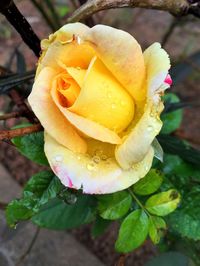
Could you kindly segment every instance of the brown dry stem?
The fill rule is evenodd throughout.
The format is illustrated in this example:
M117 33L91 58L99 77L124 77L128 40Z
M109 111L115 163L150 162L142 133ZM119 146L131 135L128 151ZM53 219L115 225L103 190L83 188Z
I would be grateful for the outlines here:
M34 124L34 125L22 128L20 128L9 130L1 130L0 133L0 140L6 140L11 139L18 136L22 136L28 134L30 134L34 132L38 132L43 130L43 126L42 128L41 124Z
M101 10L116 8L130 7L134 8L138 7L139 8L154 9L166 11L172 13L173 15L180 16L188 14L191 4L186 0L132 0L88 0L87 2L74 12L70 18L69 17L68 22L74 22L86 19L87 18Z

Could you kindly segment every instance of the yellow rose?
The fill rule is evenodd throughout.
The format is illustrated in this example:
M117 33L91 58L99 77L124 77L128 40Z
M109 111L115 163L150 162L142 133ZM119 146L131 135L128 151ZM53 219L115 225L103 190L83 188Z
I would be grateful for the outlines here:
M141 47L131 35L123 31L108 26L100 25L90 28L80 23L66 25L50 36L48 40L43 40L41 44L43 52L39 60L36 77L33 88L28 100L34 112L45 129L45 152L52 169L64 185L71 188L82 189L86 193L102 194L115 192L124 189L137 182L140 178L144 177L151 167L154 154L152 143L162 127L160 116L163 106L160 96L166 88L170 86L171 80L168 71L170 67L170 62L167 54L161 47L159 43L155 43L142 53Z

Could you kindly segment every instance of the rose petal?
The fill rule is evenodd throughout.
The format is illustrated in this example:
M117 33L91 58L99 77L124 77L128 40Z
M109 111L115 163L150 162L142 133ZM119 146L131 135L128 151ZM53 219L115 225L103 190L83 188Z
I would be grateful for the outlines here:
M144 110L144 114L136 124L137 125L130 126L130 133L125 136L122 144L116 147L115 155L117 160L121 167L125 169L130 169L131 165L140 161L144 158L148 151L151 144L155 137L160 131L162 127L162 122L159 117L160 114L163 109L163 104L161 103L157 107L153 102L149 102Z
M50 40L43 40L41 44L42 48L44 45L46 49L44 50L40 59L37 71L37 76L41 69L46 66L50 66L51 67L58 72L62 70L62 68L59 63L60 62L65 65L69 67L76 67L87 68L90 62L94 55L94 50L88 44L82 43L80 44L78 40L73 40L73 36L77 36L81 37L89 28L83 24L79 23L75 23L71 24L68 24L64 26L52 35L50 35ZM48 45L45 43L49 42Z
M54 85L51 92L51 94L53 99L55 103L59 109L70 123L74 126L80 131L86 135L95 139L97 139L101 141L110 143L114 144L118 144L122 142L120 138L115 132L104 127L92 121L78 115L69 111L68 109L63 107L60 105L56 87Z
M170 62L169 57L167 53L164 49L162 49L160 44L158 43L154 43L144 51L144 58L146 67L147 75L147 83L148 93L149 97L151 97L157 92L159 92L160 87L164 82L168 74L168 72L170 68ZM165 87L165 89L170 86Z
M146 95L145 88L142 86L144 81L145 75L145 71L144 60L141 48L137 41L128 33L114 28L102 25L97 25L92 28L86 31L83 37L84 40L89 42L99 57L105 65L113 74L116 78L130 94L134 99L144 99Z
M120 84L115 78L112 74L98 58L94 58L94 60L92 60L88 70L82 87L80 93L74 104L68 109L75 113L110 129L117 133L121 132L129 125L133 118L134 114L134 102L132 98Z
M62 114L57 107L53 101L51 97L50 90L52 85L52 81L55 76L56 72L50 67L45 67L47 68L42 69L37 78L35 82L31 93L28 98L28 100L34 112L47 132L61 144L75 152L82 152L82 153L86 152L87 146L86 142L78 135L76 131Z
M144 54L145 61L147 73L147 89L148 93L147 102L143 110L142 109L143 116L136 115L133 122L130 126L127 134L125 134L123 143L121 145L117 146L115 154L117 160L122 168L127 169L134 163L138 162L143 159L148 151L151 144L155 137L159 132L162 126L162 123L159 117L161 112L163 109L163 104L161 101L160 96L161 88L167 75L170 65L169 58L166 52L161 48L160 44L155 43L146 50Z
M45 153L49 161L50 165L54 172L65 186L70 187L77 189L83 189L83 193L95 194L99 194L112 193L121 190L125 189L131 185L135 183L141 178L146 175L149 170L151 166L154 154L152 147L145 157L140 163L136 164L128 171L121 169L115 160L114 157L105 159L100 159L100 161L95 160L96 155L92 154L85 155L72 152L58 143L52 138L47 134L45 134Z

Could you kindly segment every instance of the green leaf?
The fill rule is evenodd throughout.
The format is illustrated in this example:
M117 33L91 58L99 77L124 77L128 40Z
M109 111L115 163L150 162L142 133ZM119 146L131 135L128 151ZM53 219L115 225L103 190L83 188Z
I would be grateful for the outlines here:
M43 171L33 175L24 188L24 196L28 195L33 192L34 196L38 198L38 205L40 206L46 203L51 199L56 197L56 196L60 191L63 186L62 185L60 181L54 174L52 171Z
M200 151L191 147L188 143L173 136L167 135L162 134L157 137L165 153L174 154L174 155L178 155L184 160L195 165L199 168L200 168L199 161L200 163Z
M174 211L177 207L180 201L180 194L174 189L170 189L172 190L167 190L169 191L159 193L152 196L146 201L145 206L148 211L153 214L160 216L165 216Z
M78 199L76 203L72 205L69 205L58 199L54 199L50 201L42 207L40 211L32 218L33 223L41 227L44 227L50 229L61 230L74 228L80 226L80 225L89 223L94 220L96 212L96 201L93 196L85 195L81 195Z
M124 220L121 225L118 238L115 244L115 247L118 252L126 253L131 251L139 247L145 240L147 236L148 232L149 225L149 221L148 217L144 211L138 209L129 214Z
M167 229L166 228L166 224L164 220L162 218L154 216L151 216L149 219L149 235L151 239L154 244L158 244L159 243L161 238L163 235L163 230Z
M13 143L22 154L29 159L39 164L44 165L48 165L48 162L44 152L44 133L42 132L37 132L35 133L34 133L26 135L13 138L12 141Z
M125 191L122 191L111 194L109 194L96 197L98 198L98 210L100 214L100 216L104 218L104 219L113 220L118 219L125 215L128 211L131 206L132 199L129 193Z
M145 264L145 266L192 266L192 265L194 266L193 262L187 257L184 255L178 252L171 251L169 252L168 252L161 254L156 257L151 259L150 261Z
M97 237L101 235L105 232L109 225L110 225L111 221L107 220L104 219L99 216L98 215L92 229L92 235L93 237Z
M145 177L141 179L136 183L133 186L133 190L136 194L141 195L148 195L153 193L158 190L161 185L163 180L163 176L162 175L159 171L155 169L151 169Z
M183 237L187 237L188 239L192 239L196 241L200 239L200 229L199 231L200 225L200 202L199 198L200 192L200 187L198 186L196 187L190 188L190 192L188 194L184 195L183 201L180 208L178 209L168 217L168 223L170 227L170 229L179 234Z
M15 227L18 221L21 220L26 220L30 218L34 213L33 209L37 201L34 197L31 196L29 197L18 200L14 200L10 202L6 209L6 218L7 222L11 227Z
M178 128L180 127L182 120L183 115L183 111L181 110L177 110L169 113L165 113L161 115L161 119L163 122L163 126L161 132L163 134L169 134L174 131ZM179 98L173 93L167 93L164 97L164 99L166 102L175 103L180 102Z

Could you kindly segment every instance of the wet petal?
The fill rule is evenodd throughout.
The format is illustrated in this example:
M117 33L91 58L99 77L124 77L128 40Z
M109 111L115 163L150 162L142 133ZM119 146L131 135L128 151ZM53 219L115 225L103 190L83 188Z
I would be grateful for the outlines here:
M117 133L123 131L129 124L132 120L134 115L134 102L130 95L126 91L114 77L112 74L98 58L94 58L91 63L85 77L79 96L69 110L75 113L110 129Z
M62 114L53 101L50 92L52 84L52 81L55 76L56 72L51 68L47 67L42 69L35 82L31 93L28 98L30 104L32 109L36 115L47 132L61 144L70 149L76 152L86 152L87 146L86 142L78 135L76 131Z
M144 177L149 170L151 166L154 154L153 150L151 147L143 160L136 164L129 170L123 170L117 163L114 157L108 157L103 159L97 160L97 156L96 153L85 154L85 155L72 152L58 143L47 134L45 136L45 153L47 157L51 167L54 172L65 186L77 189L83 189L83 193L95 194L99 194L112 193L121 190L125 189L135 183L141 178ZM105 147L104 151L107 149ZM102 149L102 146L99 147Z
M160 97L160 94L167 86L165 82L170 66L169 58L166 52L161 48L160 44L156 43L147 49L144 53L145 63L147 76L146 80L147 84L147 101L142 112L144 114L139 117L136 114L135 119L137 122L133 121L132 125L130 125L128 132L124 137L122 144L116 147L115 155L118 162L124 169L128 169L132 164L138 162L143 159L147 152L156 135L160 132L162 126L162 122L160 119L160 114L163 109L163 104Z
M164 83L169 71L170 67L170 62L169 57L167 53L164 49L162 49L160 44L158 43L154 43L144 51L144 58L146 67L147 75L147 80L148 96L151 97L157 92L159 92L160 86ZM170 85L168 82L168 86L165 86L165 90Z
M116 78L130 94L134 99L144 99L146 95L145 87L143 87L143 84L145 76L145 71L144 60L141 48L137 41L128 33L114 28L102 25L97 25L85 32L84 40L89 42L99 57L105 65L113 74Z
M54 85L51 91L52 98L59 109L70 123L87 136L101 141L110 143L114 144L118 144L122 142L119 136L113 131L108 129L103 126L99 125L99 124L87 119L72 112L68 110L68 108L63 107L60 103L59 98L56 87Z
M94 50L87 44L79 43L79 39L73 37L81 37L89 28L83 24L79 23L74 23L72 24L68 24L64 26L52 35L50 35L50 40L44 40L40 43L44 50L39 61L39 63L37 71L37 75L43 67L48 66L53 68L58 72L62 70L62 68L59 63L60 62L65 65L69 67L76 67L87 68L90 62L94 55Z
M137 125L130 126L129 133L125 135L121 145L117 145L115 153L116 159L122 168L129 169L131 165L140 161L144 158L150 148L151 144L155 137L160 131L162 126L162 122L159 117L161 112L163 109L163 104L161 103L157 106L152 102L148 102L148 103L144 110L144 113L140 119L136 124Z

